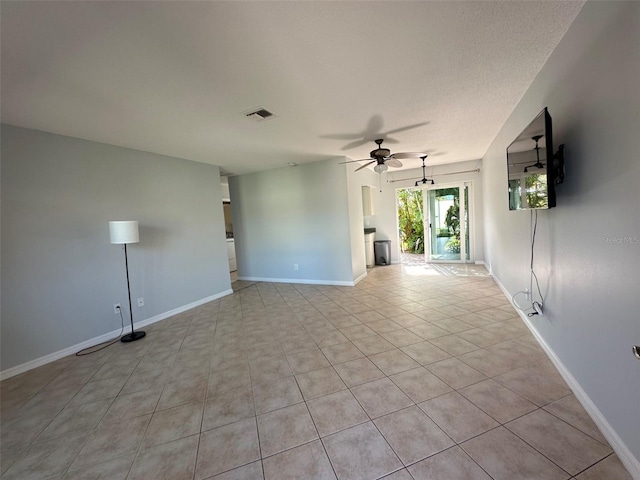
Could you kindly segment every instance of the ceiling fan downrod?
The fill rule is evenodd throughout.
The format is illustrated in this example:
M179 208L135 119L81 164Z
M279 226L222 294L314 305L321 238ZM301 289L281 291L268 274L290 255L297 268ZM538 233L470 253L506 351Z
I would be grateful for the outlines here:
M423 178L420 180L416 181L414 186L419 186L419 183L425 184L429 183L433 185L435 180L431 179L427 179L426 177L425 168L425 159L426 159L428 155L425 155L420 157L422 160L422 166Z
M537 160L535 164L527 166L524 168L524 172L527 173L529 168L538 168L536 169L544 168L545 165L540 162L539 151L541 147L539 147L539 140L544 136L542 135L536 135L530 138L535 141L535 145L534 149L536 152L536 158Z

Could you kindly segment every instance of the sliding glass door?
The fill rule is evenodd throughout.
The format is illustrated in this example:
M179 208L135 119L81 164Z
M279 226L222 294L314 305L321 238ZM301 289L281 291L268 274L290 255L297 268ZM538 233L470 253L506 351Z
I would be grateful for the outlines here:
M430 262L472 262L471 241L470 208L469 201L471 197L469 191L471 187L470 183L463 183L441 186L435 186L428 188L423 196L424 201L425 221L424 230L428 245L425 251L425 261Z

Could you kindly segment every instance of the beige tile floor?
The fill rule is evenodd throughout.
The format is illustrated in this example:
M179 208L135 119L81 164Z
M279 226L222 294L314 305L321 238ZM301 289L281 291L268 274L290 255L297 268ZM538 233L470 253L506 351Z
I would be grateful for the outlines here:
M131 345L119 343L91 356L66 358L1 382L1 479L247 479L524 479L626 480L631 478L486 271L481 266L394 266L374 268L356 288L344 287L236 282L234 294L145 328L148 337Z

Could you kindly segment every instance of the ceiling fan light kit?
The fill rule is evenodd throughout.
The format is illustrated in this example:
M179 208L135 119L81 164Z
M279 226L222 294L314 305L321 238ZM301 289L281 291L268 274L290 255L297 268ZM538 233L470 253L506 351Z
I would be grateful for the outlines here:
M386 164L382 163L383 164L379 164L375 165L374 170L377 173L381 174L386 171L388 170L388 166Z

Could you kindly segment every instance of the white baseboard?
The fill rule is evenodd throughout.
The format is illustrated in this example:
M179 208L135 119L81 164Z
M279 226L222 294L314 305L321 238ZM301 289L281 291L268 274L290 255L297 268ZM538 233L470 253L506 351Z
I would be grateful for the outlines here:
M7 369L0 372L0 381L4 380L70 355L74 354L81 350L117 337L120 333L120 330L115 330L104 334L33 360ZM222 297L232 294L233 290L230 289L182 306L149 318L134 323L134 329L138 329L165 319Z
M305 284L320 285L343 286L354 286L356 282L352 281L343 281L323 280L301 279L272 278L258 277L241 277L239 276L237 280L262 282L277 283Z
M365 272L353 281L354 286L358 284L361 281L368 275L366 269Z
M481 260L473 262L477 265L482 265L486 266L485 262Z
M600 430L631 475L635 480L640 480L640 460L637 459L618 435L595 404L590 398L575 378L562 362L553 350L540 335L524 312L518 309L511 300L512 296L498 278L492 275L493 279L512 304L517 312L554 365L585 410Z

